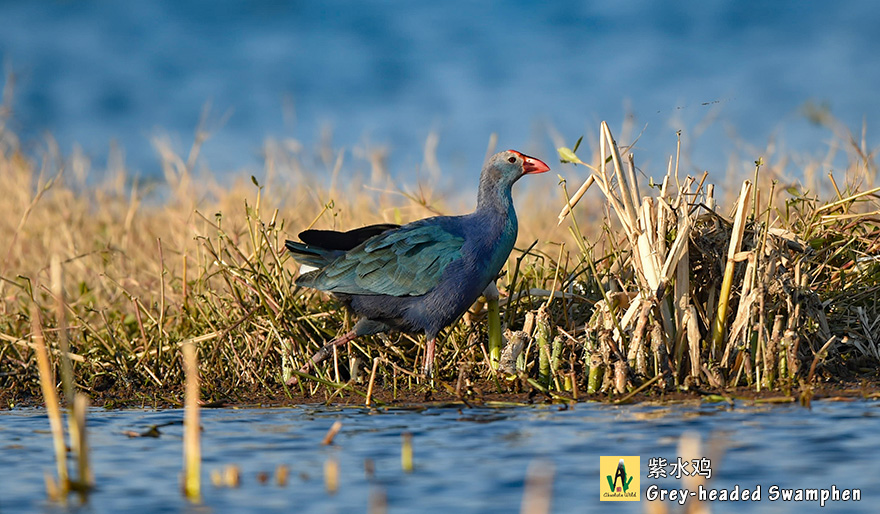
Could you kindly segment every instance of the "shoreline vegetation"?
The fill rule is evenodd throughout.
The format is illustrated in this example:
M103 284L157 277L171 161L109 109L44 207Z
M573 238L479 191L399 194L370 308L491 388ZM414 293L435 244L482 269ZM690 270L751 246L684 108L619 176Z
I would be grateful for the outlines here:
M226 183L196 165L206 134L199 130L188 156L178 155L162 140L155 142L165 176L158 183L141 183L114 159L100 179L81 154L63 155L50 140L41 155L28 155L0 118L0 170L5 196L0 208L0 408L43 404L38 368L42 347L55 374L69 374L71 390L87 394L92 405L108 407L181 406L186 375L182 347L196 349L199 391L204 405L328 403L379 405L432 401L496 404L531 402L607 401L756 398L760 401L809 401L814 395L878 397L880 346L880 214L876 152L837 125L826 163L804 157L801 183L783 178L779 161L757 155L752 173L741 173L725 198L717 198L713 173L685 173L679 148L673 148L666 169L641 169L628 149L619 145L604 122L589 142L559 148L559 160L578 164L577 184L553 180L516 191L520 228L519 241L499 281L499 317L505 333L499 368L486 333L491 317L482 301L439 338L434 381L419 375L425 342L403 334L354 340L291 388L284 385L314 352L354 322L332 297L293 285L298 267L284 250L284 242L309 227L344 230L374 223L401 223L436 214L458 214L473 206L451 207L427 189L414 193L396 188L384 169L380 151L367 157L369 179L345 175L346 151L326 148L315 166L296 149L267 143L262 177ZM831 153L848 161L844 169L830 170Z

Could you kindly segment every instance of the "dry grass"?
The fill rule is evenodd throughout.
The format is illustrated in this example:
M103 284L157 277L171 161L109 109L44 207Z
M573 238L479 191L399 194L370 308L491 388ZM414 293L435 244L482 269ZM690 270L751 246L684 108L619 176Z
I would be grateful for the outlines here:
M0 131L0 170L7 197L0 208L0 240L5 254L0 271L0 364L0 384L25 391L38 385L30 320L38 308L48 343L57 359L61 332L68 334L78 387L91 391L114 390L130 395L130 400L152 403L157 395L177 390L184 380L178 348L184 341L198 344L205 397L235 396L237 392L280 389L282 370L298 369L311 352L336 334L348 320L337 304L325 295L293 286L297 267L284 251L282 242L308 227L344 229L377 222L401 223L438 213L459 213L473 207L462 201L450 208L422 186L413 192L395 187L384 170L380 153L357 161L349 153L321 148L315 160L298 149L268 142L262 179L240 178L225 184L207 170L193 170L198 159L198 144L186 158L175 154L164 141L155 141L164 172L164 180L144 185L120 166L97 174L82 155L61 156L51 140L39 158L24 155L14 134ZM523 241L546 229L551 222L533 214L552 205L543 194L518 200L528 214L521 222ZM69 326L62 332L50 274L52 258L59 258L63 271L63 301ZM401 351L414 359L415 344L404 338Z
M521 355L511 357L520 378L500 381L487 363L485 317L477 311L449 330L438 356L440 382L452 379L457 396L468 397L470 378L492 378L498 389L532 389L565 399L584 391L623 394L651 380L651 387L725 386L788 387L800 380L857 374L880 354L877 297L877 198L874 193L853 197L871 185L876 171L875 155L839 133L851 163L833 186L808 190L769 185L778 179L771 154L744 196L719 204L706 177L680 178L672 160L663 189L647 187L625 164L608 160L605 175L596 179L610 203L587 202L575 207L572 227L556 228L558 209L565 204L563 191L551 184L517 186L521 251L538 241L527 254L515 251L500 282L502 323L526 333ZM0 207L0 369L0 386L16 394L39 391L33 326L39 326L57 366L63 338L69 341L76 386L93 394L109 390L127 402L150 404L179 394L184 377L179 347L187 342L197 345L203 398L241 398L258 391L279 392L285 379L318 348L352 322L330 297L293 286L296 268L283 250L283 241L309 226L344 229L377 222L404 222L438 213L461 213L471 208L470 201L448 204L427 189L405 194L389 180L380 151L359 157L322 147L314 160L294 145L267 143L262 179L226 182L196 166L203 133L185 158L156 141L165 177L156 183L141 183L118 164L99 177L80 154L65 156L50 142L40 156L25 155L14 135L0 127L0 172L6 197ZM395 335L356 341L290 392L331 398L344 389L365 395L366 383L392 390L416 387L421 345L413 338ZM63 295L52 284L51 259L61 260ZM604 147L596 144L588 161L599 171ZM736 221L727 218L737 200L746 202ZM742 232L740 248L730 249L731 234ZM811 162L803 168L814 177L822 165ZM717 318L722 297L729 313Z

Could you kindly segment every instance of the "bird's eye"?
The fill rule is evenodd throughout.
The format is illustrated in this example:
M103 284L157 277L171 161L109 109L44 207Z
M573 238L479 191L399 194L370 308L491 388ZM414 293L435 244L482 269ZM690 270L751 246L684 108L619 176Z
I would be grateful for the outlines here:
M508 160L510 163L515 163L516 161L516 157L511 156Z

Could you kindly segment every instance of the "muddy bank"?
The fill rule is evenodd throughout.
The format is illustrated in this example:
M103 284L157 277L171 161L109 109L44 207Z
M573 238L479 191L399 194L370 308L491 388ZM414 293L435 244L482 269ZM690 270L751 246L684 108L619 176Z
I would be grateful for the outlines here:
M612 404L669 403L696 401L733 403L740 400L749 403L800 403L806 406L813 400L851 401L861 399L880 400L880 380L871 380L830 382L806 387L799 387L786 391L756 391L752 388L742 387L720 390L697 388L689 390L665 391L649 390L632 395L586 394L546 394L536 389L499 391L491 380L479 382L459 393L455 391L455 383L435 382L435 386L394 391L390 388L378 388L373 391L370 406L375 408L482 407L499 407L523 405L557 405L561 408L569 408L580 402L600 402ZM335 394L322 388L312 395L281 389L206 398L202 402L203 408L275 407L287 407L324 404L334 406L365 407L366 403L360 387L357 394L351 390L342 390ZM167 390L110 390L92 393L92 405L109 409L132 408L172 409L183 407L183 387ZM44 406L42 398L25 390L0 390L0 409Z

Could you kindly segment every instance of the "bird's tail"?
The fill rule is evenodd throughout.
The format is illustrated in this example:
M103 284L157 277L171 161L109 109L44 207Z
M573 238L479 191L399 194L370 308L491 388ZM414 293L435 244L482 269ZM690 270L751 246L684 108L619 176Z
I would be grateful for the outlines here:
M344 232L329 230L319 230L311 229L300 233L299 237L303 242L287 240L284 244L296 260L301 263L300 273L304 274L325 267L347 251L352 249L374 236L399 227L393 224L375 224Z
M307 281L315 276L313 272L324 268L346 252L353 249L373 237L400 226L392 224L375 224L344 232L311 229L300 233L299 237L303 242L287 240L284 245L293 255L294 259L301 263L300 276L297 280L296 284L315 287Z

